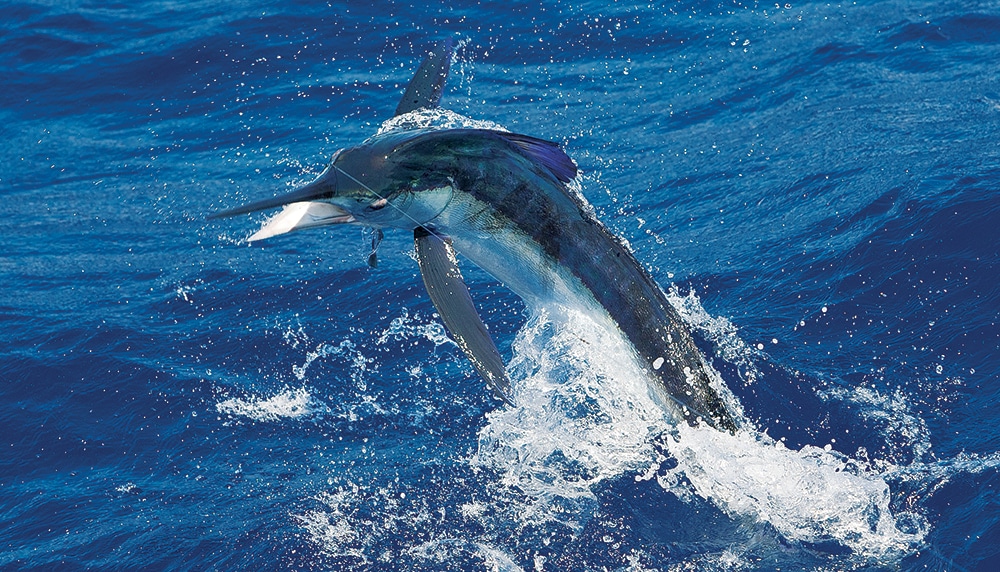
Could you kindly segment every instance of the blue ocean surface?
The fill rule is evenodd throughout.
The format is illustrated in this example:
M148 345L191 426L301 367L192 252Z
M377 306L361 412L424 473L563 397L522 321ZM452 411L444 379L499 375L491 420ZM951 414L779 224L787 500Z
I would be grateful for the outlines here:
M406 2L5 2L0 42L0 570L697 570L999 570L1000 552L1000 2L910 0L626 3L585 1L412 3ZM583 311L558 318L528 311L518 297L466 260L461 267L513 381L514 407L496 400L444 329L422 285L409 232L387 232L376 269L367 265L371 236L353 226L297 232L250 244L268 214L207 221L213 212L277 195L316 177L337 149L359 144L391 117L403 89L429 47L445 37L456 41L456 57L441 106L457 114L560 143L581 169L580 188L604 223L630 245L687 321L744 426L737 434L669 424L652 401L620 335Z

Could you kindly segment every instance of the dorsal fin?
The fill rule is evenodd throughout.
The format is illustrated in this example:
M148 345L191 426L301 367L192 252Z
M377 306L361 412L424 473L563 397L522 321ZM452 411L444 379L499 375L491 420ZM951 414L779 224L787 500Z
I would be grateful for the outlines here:
M408 85L394 115L398 116L422 108L430 108L437 107L443 92L444 86L448 75L453 54L453 42L450 38L437 44L431 52L426 56Z

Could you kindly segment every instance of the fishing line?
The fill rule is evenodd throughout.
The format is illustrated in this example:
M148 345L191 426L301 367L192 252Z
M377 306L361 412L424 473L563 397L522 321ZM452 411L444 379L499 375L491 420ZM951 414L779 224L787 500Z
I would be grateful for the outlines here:
M410 215L405 211L392 203L389 199L376 191L335 164L331 163L331 166L339 172L343 174L352 181L360 186L364 189L370 192L381 200L385 201L387 205L392 207L405 217L413 222L417 227L421 228L445 242L446 237L439 234L434 230L425 226Z

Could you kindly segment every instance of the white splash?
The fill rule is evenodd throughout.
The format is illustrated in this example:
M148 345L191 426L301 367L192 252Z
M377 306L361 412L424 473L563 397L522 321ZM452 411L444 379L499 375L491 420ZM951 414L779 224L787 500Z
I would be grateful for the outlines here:
M849 549L851 560L862 565L895 561L917 550L929 530L923 516L891 511L889 481L938 477L943 470L911 473L892 472L892 466L853 459L830 448L807 446L794 451L749 427L734 435L710 429L676 426L651 396L646 374L615 326L589 312L553 307L550 314L534 315L516 336L510 370L516 407L495 409L479 432L477 450L465 461L474 474L488 476L485 496L458 506L460 517L493 532L501 522L527 534L540 530L580 534L597 513L599 484L616 479L654 480L684 501L710 503L737 521L769 525L789 543L810 546L835 544ZM387 562L384 558L431 563L447 557L477 562L481 569L517 570L515 563L490 534L457 541L449 536L442 507L407 501L391 483L383 487L348 487L316 497L326 507L291 515L325 554L355 559L358 563ZM303 390L291 390L267 399L231 399L219 404L219 411L263 421L298 417L328 409ZM673 293L670 300L683 308L682 315L713 341L729 347L726 359L751 361L758 352L741 341L732 323L709 316L693 293L683 297ZM428 340L437 345L450 343L441 326L404 313L381 332L371 332L379 346L390 340ZM303 375L311 362L327 355L342 354L352 360L352 371L364 373L368 361L348 339L338 344L319 344L295 373ZM429 530L418 544L386 550L388 530ZM712 568L725 561L734 568L746 567L737 545L729 553L712 555ZM729 409L739 412L741 408L729 392L721 393ZM913 444L922 442L925 434L917 431ZM887 403L869 394L871 404ZM716 372L709 370L716 383L722 383ZM637 556L632 569L642 569ZM361 509L377 505L376 513ZM535 563L545 569L544 558Z
M120 493L127 494L135 493L141 490L132 482L126 482L126 483L115 488L115 491Z
M815 544L833 541L874 562L886 558L900 558L918 548L928 530L924 517L912 513L894 514L889 510L890 490L886 480L891 464L851 458L831 448L806 446L795 452L764 434L746 429L735 435L683 426L664 445L679 465L657 479L662 486L680 495L691 486L695 493L731 514L747 516L772 524L787 540ZM709 315L693 291L682 296L674 286L667 297L691 326L714 343L722 359L740 366L740 373L747 384L757 381L761 374L753 362L762 355L760 348L752 348L739 337L736 326L724 318ZM821 397L861 400L871 415L885 419L889 427L888 442L905 442L918 457L929 451L929 436L923 421L911 414L899 394L889 399L862 388L850 391L833 389L820 393Z
M369 563L364 547L362 534L355 528L357 520L353 518L355 510L351 502L352 494L346 490L341 490L331 493L323 492L315 498L326 505L326 510L310 510L301 515L292 515L298 524L304 528L310 539L328 555L353 557L364 563ZM357 493L357 487L354 487L353 493Z
M889 487L881 474L871 471L863 464L829 448L806 446L796 452L761 434L745 431L733 435L708 429L679 426L675 436L666 440L666 448L678 464L657 479L661 486L683 497L691 492L713 503L734 517L748 517L771 524L786 540L811 544L834 542L871 561L900 558L915 550L926 533L926 525L918 515L905 515L907 532L901 531L889 507L890 495Z
M507 131L503 126L490 121L473 119L452 111L442 108L436 108L430 109L424 108L391 118L383 123L374 137L378 137L387 133L399 130L426 129L438 130L449 129L482 129L500 131Z
M473 560L462 568L468 568L468 564L474 565L476 569L491 572L522 572L522 568L503 552L484 543L461 539L447 538L440 540L429 541L407 550L407 555L417 560L440 566L449 565L453 566L456 561Z
M966 453L960 453L954 458L924 463L915 463L905 466L889 468L886 472L887 478L903 483L916 484L915 488L920 492L920 496L929 497L946 485L955 475L977 475L987 471L993 471L1000 467L1000 453L981 455Z
M381 332L377 340L377 345L382 345L391 340L396 341L423 338L431 342L437 347L445 344L454 343L449 337L443 325L438 321L425 321L418 312L411 316L406 308L403 308L401 315L392 320L388 328Z
M292 374L300 381L305 381L308 368L316 361L331 356L344 356L349 357L352 363L349 371L352 382L361 391L365 391L367 387L366 377L369 371L369 366L374 360L364 355L350 338L342 340L337 344L323 342L318 344L315 349L307 353L304 362L300 365L292 366Z
M500 475L500 486L515 487L533 502L516 509L524 523L559 522L578 531L590 517L589 510L595 504L594 485L645 466L655 454L653 438L669 428L668 415L649 398L645 375L618 333L584 313L567 310L554 322L544 315L530 319L514 342L514 358L510 366L516 408L504 408L489 414L489 424L480 431L478 450L469 461L475 467L491 469ZM579 514L565 510L567 506L577 507Z
M176 297L182 299L186 302L193 303L193 294L197 289L196 285L191 285L179 284L175 290ZM200 283L202 281L198 280L196 284Z
M579 532L592 516L596 505L595 484L631 474L638 480L653 478L682 499L703 498L735 519L768 523L788 541L806 546L833 543L849 548L853 557L869 563L901 558L917 549L927 532L926 520L916 514L894 514L890 509L890 489L882 472L829 448L807 446L794 451L749 427L734 435L710 429L668 424L669 416L650 397L645 375L616 329L583 313L565 312L555 324L543 316L530 319L515 341L511 370L517 407L498 410L488 416L489 424L480 431L478 451L469 460L473 467L486 468L499 475L498 490L517 491L506 498L521 503L505 513L525 526L556 522ZM700 316L698 323L728 345L732 356L747 359L756 352L740 341L730 322L710 319L693 294L683 299L685 317ZM729 408L738 413L741 408L729 392L721 393Z
M910 411L910 407L903 392L898 389L891 393L882 393L871 387L832 387L817 392L820 397L827 400L849 401L860 405L856 409L861 415L870 419L880 426L881 433L886 437L885 453L890 457L897 456L912 456L918 460L932 457L930 434L925 421Z
M235 417L245 417L255 421L268 422L279 421L283 419L297 419L321 415L329 411L327 406L312 396L306 388L289 389L269 397L230 398L220 402L216 406L217 412Z
M739 372L745 383L749 385L757 381L761 374L755 363L762 353L748 345L739 337L736 326L724 317L716 317L709 314L701 304L699 299L693 290L682 296L677 287L673 286L667 292L667 299L678 311L683 319L697 332L703 335L715 345L721 358L728 362L738 365Z
M324 506L291 516L305 531L309 538L321 551L322 555L339 558L341 567L345 558L351 561L351 568L378 563L392 565L397 569L412 569L415 562L438 564L460 560L477 562L475 569L503 571L520 570L509 557L484 542L475 540L459 540L444 534L436 538L443 531L438 527L444 516L443 509L435 510L418 499L411 499L392 482L383 485L347 483L333 491L321 493L313 498ZM428 539L410 546L387 547L400 537Z

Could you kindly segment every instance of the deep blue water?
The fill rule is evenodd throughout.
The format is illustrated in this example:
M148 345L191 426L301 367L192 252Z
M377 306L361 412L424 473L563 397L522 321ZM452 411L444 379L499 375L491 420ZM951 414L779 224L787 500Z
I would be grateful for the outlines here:
M604 570L1000 570L1000 382L1000 2L887 1L782 3L694 2L641 6L600 2L406 4L275 2L4 3L0 55L0 569ZM204 216L311 180L339 147L358 144L390 117L403 88L431 42L450 35L461 44L442 106L461 114L562 143L584 172L580 186L604 222L627 241L682 311L747 422L740 436L662 426L613 346L580 342L595 326L529 315L514 294L468 263L462 270L512 372L517 408L496 402L440 326L416 269L409 232L388 233L377 270L366 266L369 238L355 227L303 232L247 245L263 216L207 222Z

